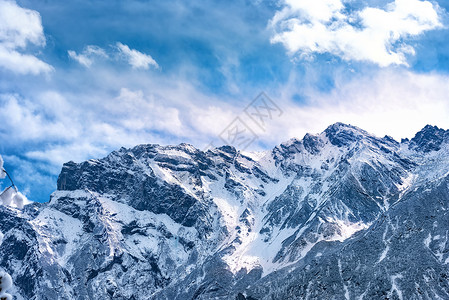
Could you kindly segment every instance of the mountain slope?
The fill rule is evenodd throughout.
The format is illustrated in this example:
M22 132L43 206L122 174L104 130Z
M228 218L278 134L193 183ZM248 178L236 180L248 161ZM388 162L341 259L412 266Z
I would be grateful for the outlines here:
M308 134L301 140L293 139L263 153L243 153L227 145L204 153L187 144L175 146L141 145L131 149L122 148L103 159L64 164L58 180L58 190L52 194L50 203L27 205L24 210L0 206L0 211L9 222L0 223L0 230L5 236L0 246L0 264L13 276L18 299L197 299L430 299L449 299L448 273L449 251L447 240L449 197L449 131L427 126L412 139L399 143L388 137L378 138L354 126L336 123L317 136ZM17 259L11 249L20 244L24 254Z

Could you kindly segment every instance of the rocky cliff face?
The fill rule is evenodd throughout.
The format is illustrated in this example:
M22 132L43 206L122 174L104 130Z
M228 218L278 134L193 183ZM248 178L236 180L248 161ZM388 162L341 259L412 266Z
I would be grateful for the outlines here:
M58 190L53 193L49 203L27 205L23 210L0 206L0 230L4 236L0 248L0 265L12 275L15 285L12 291L20 299L449 299L449 244L448 240L449 220L449 131L427 126L412 139L399 143L388 137L378 138L356 127L337 122L318 135L307 134L302 140L294 139L264 153L245 153L228 146L204 152L186 144L175 146L141 145L131 149L121 149L100 160L91 160L78 164L71 162L64 164L58 180Z

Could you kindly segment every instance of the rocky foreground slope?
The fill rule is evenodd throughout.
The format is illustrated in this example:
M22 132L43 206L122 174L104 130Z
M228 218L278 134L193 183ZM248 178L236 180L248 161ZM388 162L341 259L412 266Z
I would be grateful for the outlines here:
M317 136L308 134L301 140L293 139L269 151L261 153L243 153L227 146L204 152L186 144L175 146L141 145L131 149L122 148L103 159L64 164L58 180L58 189L45 204L29 204L22 209L0 206L0 230L3 236L0 246L0 266L13 276L14 286L11 292L18 299L330 299L449 299L449 131L427 126L412 139L398 142L389 137L378 138L356 127L336 123Z

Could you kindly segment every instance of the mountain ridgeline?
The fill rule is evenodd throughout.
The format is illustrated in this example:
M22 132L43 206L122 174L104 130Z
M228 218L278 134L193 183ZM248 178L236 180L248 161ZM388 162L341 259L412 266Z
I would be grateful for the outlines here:
M292 139L268 151L257 153L241 152L228 145L203 152L186 143L175 146L140 145L130 149L121 148L102 159L93 159L81 163L67 162L62 168L55 191L47 204L33 203L21 209L0 206L0 266L12 276L14 285L10 291L17 299L133 299L239 299L449 299L449 131L428 125L411 139L398 142L390 137L378 138L357 127L336 122L319 135L308 134L302 139Z

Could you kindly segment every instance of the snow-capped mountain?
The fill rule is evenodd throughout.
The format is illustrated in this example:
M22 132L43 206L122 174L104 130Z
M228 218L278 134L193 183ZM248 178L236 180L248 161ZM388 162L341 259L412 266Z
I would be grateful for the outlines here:
M225 146L204 152L186 144L175 146L141 145L131 149L122 148L99 160L64 164L58 180L58 187L47 204L27 204L24 209L0 206L0 230L3 236L0 247L0 265L12 276L14 285L10 292L18 299L323 299L449 299L449 131L427 126L412 139L398 142L389 137L378 138L354 126L336 123L317 136L308 134L301 140L293 139L263 153L247 153Z

